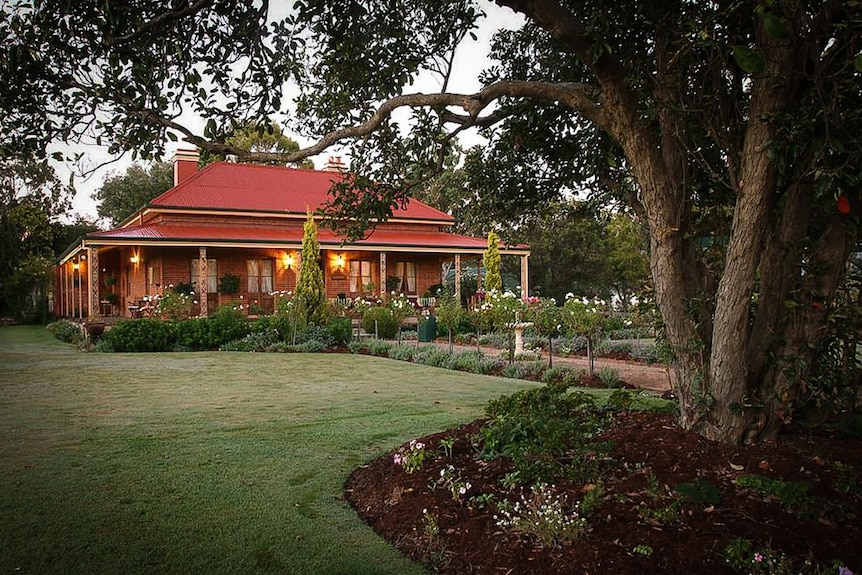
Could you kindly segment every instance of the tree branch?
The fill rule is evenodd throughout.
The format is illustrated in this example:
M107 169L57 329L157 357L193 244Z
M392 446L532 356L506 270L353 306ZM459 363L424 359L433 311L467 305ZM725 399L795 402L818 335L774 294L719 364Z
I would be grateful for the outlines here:
M397 96L382 103L373 115L364 123L331 132L312 145L292 153L253 153L225 144L210 141L195 134L182 125L153 113L144 113L145 119L177 131L184 135L186 141L199 147L215 153L236 155L252 161L267 161L296 162L318 154L342 140L362 138L376 131L396 109L405 108L435 107L439 108L458 107L466 111L466 116L447 111L443 112L444 120L459 125L459 131L468 127L490 125L504 118L502 114L479 115L491 103L505 97L516 98L529 98L559 103L575 110L591 120L602 124L603 112L598 102L600 92L592 86L584 84L511 81L505 81L492 84L472 95L445 93L426 94L420 93Z
M550 34L556 40L560 42L568 49L579 56L586 65L590 65L590 58L587 57L589 48L594 42L588 35L585 29L569 10L556 0L494 0L496 4L509 8L524 15Z
M182 9L172 9L159 15L152 19L144 23L135 31L122 36L109 36L105 38L105 46L112 47L134 41L141 37L143 34L164 24L181 19L198 12L212 4L212 0L197 0L196 2Z

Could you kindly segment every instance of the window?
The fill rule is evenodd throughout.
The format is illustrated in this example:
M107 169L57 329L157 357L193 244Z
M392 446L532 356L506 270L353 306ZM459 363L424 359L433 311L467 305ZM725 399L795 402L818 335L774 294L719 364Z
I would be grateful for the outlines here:
M217 259L207 259L207 273L208 277L207 286L207 293L216 293L218 290L218 284ZM197 291L199 283L199 259L192 259L190 262L190 281Z
M399 291L405 294L416 294L416 262L396 262L395 267L395 276L401 279Z
M350 262L349 289L351 293L355 293L364 291L364 287L372 282L372 265L370 261L352 260Z
M247 261L248 283L248 293L267 294L273 292L273 262L269 259L255 259Z

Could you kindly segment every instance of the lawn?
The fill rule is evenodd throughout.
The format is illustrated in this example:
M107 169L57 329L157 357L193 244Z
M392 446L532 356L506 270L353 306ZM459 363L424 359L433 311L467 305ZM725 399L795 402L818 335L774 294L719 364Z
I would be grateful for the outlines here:
M342 488L350 470L409 439L469 421L480 415L487 400L531 384L526 382L466 374L365 356L336 354L260 354L228 353L104 354L79 352L36 327L0 327L0 514L0 573L209 573L424 574L366 526L343 499Z

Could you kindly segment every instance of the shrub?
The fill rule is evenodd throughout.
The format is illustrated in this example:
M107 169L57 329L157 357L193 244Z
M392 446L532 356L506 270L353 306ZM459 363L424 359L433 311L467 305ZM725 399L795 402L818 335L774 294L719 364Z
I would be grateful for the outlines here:
M377 339L373 339L375 340L370 340L367 346L369 353L376 356L387 357L389 354L393 346L390 342Z
M479 339L480 345L489 346L499 349L507 348L508 344L508 334L505 332L498 332L500 331L481 335Z
M216 349L219 345L213 345L212 340L212 336L211 321L206 318L195 318L177 322L176 327L176 342L175 349L178 351L196 351L201 350Z
M661 358L659 351L654 343L647 343L643 342L637 346L633 346L631 355L632 359L649 364L660 362Z
M303 353L317 353L323 351L328 346L319 340L313 339L308 340L295 346L296 351Z
M193 292L180 291L176 288L170 287L158 301L158 315L169 319L176 320L187 318L191 314L195 301Z
M351 341L352 337L352 323L350 318L333 318L327 325L327 329L329 333L332 344L339 345L345 344Z
M502 374L506 377L517 379L523 379L541 381L543 373L547 366L544 361L533 361L529 362L522 362L510 364L505 367Z
M66 320L58 320L58 321L51 323L46 326L46 330L56 338L67 343L74 343L76 344L82 342L84 338L79 324Z
M317 341L325 348L333 345L334 340L328 328L324 326L310 325L296 334L296 345L300 345L312 341Z
M250 328L248 322L243 314L239 311L230 306L223 306L209 319L211 332L210 347L216 348L229 342L240 339L249 333Z
M608 418L589 397L580 392L569 393L565 385L547 385L539 388L524 390L490 401L486 408L487 424L479 433L483 456L490 458L507 457L514 462L516 480L522 483L541 481L551 482L561 476L593 480L598 476L599 453L607 448L593 442L592 438L600 432Z
M414 348L409 345L398 345L393 347L389 351L389 358L402 361L413 361L414 357Z
M609 339L617 340L624 339L645 339L651 337L650 329L642 327L623 327L625 328L608 330L606 334Z
M599 342L596 348L596 355L599 356L626 355L632 355L633 347L630 343L624 342L614 342L606 340Z
M546 384L553 383L572 385L577 382L579 376L579 372L576 372L569 368L556 366L547 369L542 373L541 381Z
M120 322L110 330L106 331L103 337L116 352L156 352L171 351L175 348L177 329L175 323L153 319L137 319Z
M414 354L414 362L422 364L437 367L446 367L452 355L446 350L435 345L423 346L418 352Z
M587 342L586 338L579 336L569 338L562 338L554 342L555 349L562 355L572 355L581 353L585 351L587 346Z
M285 314L274 314L272 315L265 315L258 318L251 326L251 331L262 331L272 329L277 331L281 340L287 342L291 341L293 336L293 324L290 317Z
M376 336L383 339L392 339L396 336L398 329L398 324L390 309L383 307L372 307L365 312L362 318L361 323L362 328L365 332L378 335Z
M475 345L475 333L457 333L454 338L454 342L459 345Z
M449 362L448 362L453 370L463 371L475 373L480 353L473 350L453 354Z
M110 342L105 340L104 338L100 338L97 342L92 349L93 352L110 353L115 351L113 347Z
M598 376L605 386L609 388L618 388L621 384L618 372L614 369L607 366L603 366L598 371Z
M477 373L488 375L489 374L497 374L502 371L506 364L502 359L484 355L480 359L477 366L478 370Z
M470 317L465 313L461 315L461 316L454 330L455 336L462 336L463 339L469 343L473 343L473 338L475 337L476 327Z
M272 328L268 328L261 331L253 332L248 334L241 339L226 343L220 347L220 351L263 351L282 341L279 332Z

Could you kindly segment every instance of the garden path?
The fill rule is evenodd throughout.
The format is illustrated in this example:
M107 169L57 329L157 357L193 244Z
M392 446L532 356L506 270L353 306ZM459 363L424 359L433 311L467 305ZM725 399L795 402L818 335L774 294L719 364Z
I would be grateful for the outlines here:
M675 388L673 371L663 364L654 364L650 365L634 361L605 358L595 358L595 366L596 372L603 367L610 367L616 371L621 380L638 388L661 394ZM581 356L559 356L555 354L552 361L555 366L564 366L584 370L588 369L587 357ZM497 356L503 353L498 348L482 346L481 350L483 354ZM454 348L458 351L476 350L476 346L455 345ZM449 343L439 339L434 343L447 348ZM543 352L543 358L547 361L548 357L547 353Z

